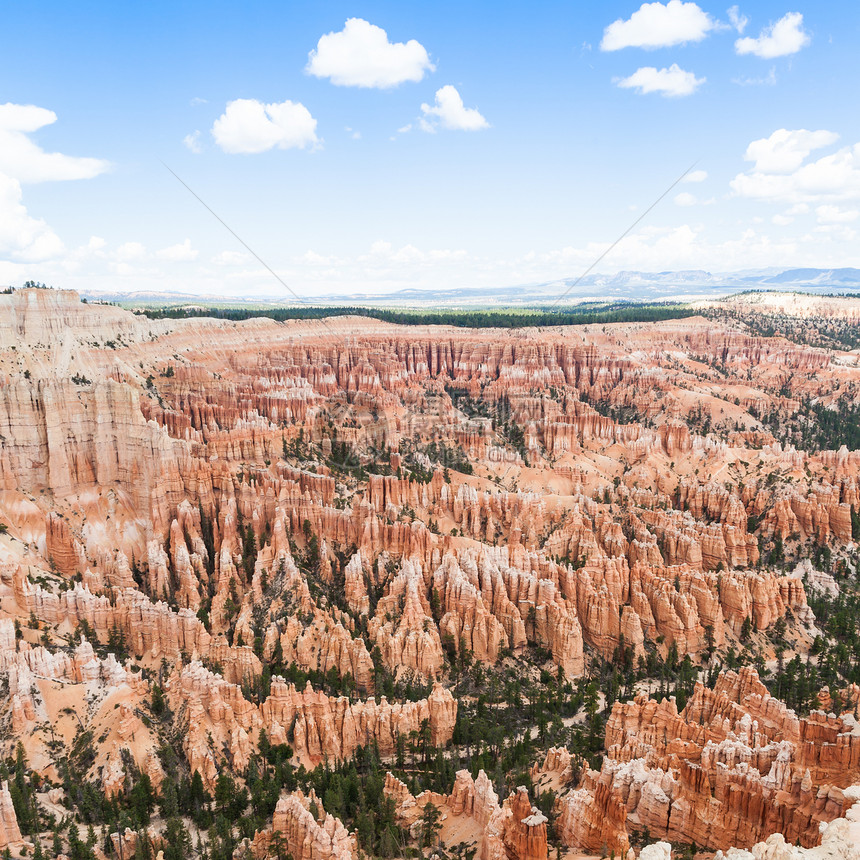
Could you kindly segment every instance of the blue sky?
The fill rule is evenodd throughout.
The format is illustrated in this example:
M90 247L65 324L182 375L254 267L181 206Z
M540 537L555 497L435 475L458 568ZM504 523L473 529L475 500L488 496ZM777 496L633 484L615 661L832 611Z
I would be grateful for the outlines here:
M734 7L670 0L662 3L53 3L6 4L0 70L0 282L17 284L30 277L60 286L107 290L173 290L240 295L285 292L163 167L167 163L304 298L341 292L507 285L577 276L694 161L692 173L599 265L601 271L860 265L860 112L858 108L860 9L853 3L760 2Z

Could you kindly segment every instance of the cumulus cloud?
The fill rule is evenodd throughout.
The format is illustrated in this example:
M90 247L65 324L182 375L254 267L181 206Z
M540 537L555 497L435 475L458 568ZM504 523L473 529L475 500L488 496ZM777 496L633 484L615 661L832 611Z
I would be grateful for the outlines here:
M330 79L334 85L373 88L390 88L405 82L419 82L427 71L432 73L435 69L425 48L417 41L413 39L405 43L391 43L385 30L360 18L352 18L347 20L342 31L329 33L320 37L316 49L311 51L305 71L313 76Z
M606 27L600 46L602 51L614 51L629 47L652 49L699 41L705 38L716 26L716 22L694 2L683 2L679 0L671 0L665 5L659 2L645 3L626 20L620 18Z
M751 54L764 59L770 59L796 53L809 44L811 40L809 34L803 30L803 14L796 12L789 12L776 22L763 29L757 38L746 37L736 40L735 45L736 53L740 55Z
M476 108L466 108L460 95L456 88L451 85L445 85L436 92L434 105L422 104L421 109L424 115L420 122L422 127L425 131L434 131L439 126L446 129L472 131L488 128L489 124Z
M64 249L62 241L44 221L30 216L23 204L21 186L17 179L0 173L0 252L20 261L35 262L51 259L62 253Z
M106 240L104 238L97 236L91 236L86 246L82 246L81 250L88 254L101 255L107 244Z
M22 105L7 103L0 106L0 171L22 183L92 178L106 171L110 165L104 159L70 156L59 153L48 153L41 149L28 135L56 122L57 116L54 111L32 105Z
M181 262L192 261L196 259L199 252L191 247L191 240L187 238L183 243L179 243L160 250L156 252L156 256L161 259L173 262Z
M314 266L328 266L332 264L333 260L332 256L322 255L309 248L304 254L299 257L299 261L307 265Z
M776 68L772 66L766 76L742 76L732 79L732 82L740 86L774 86L777 82Z
M698 202L696 197L692 194L688 192L681 192L674 197L674 201L678 206L687 207L695 205Z
M312 147L319 143L316 133L317 122L303 104L287 100L281 103L265 104L255 99L237 99L228 103L224 112L214 123L212 133L217 145L225 152L231 154L255 154L276 148L283 149Z
M748 17L740 13L738 5L734 5L727 10L728 17L732 27L740 34L742 35L749 21Z
M758 172L771 173L786 173L796 170L812 151L835 143L838 139L838 134L827 130L809 131L805 129L794 130L778 129L767 138L759 139L750 143L744 155L745 160L755 162L753 169Z
M845 243L854 242L857 236L857 231L842 224L820 224L812 229L814 235L825 234L841 242Z
M694 170L690 172L683 178L683 182L688 183L700 183L707 179L708 173L704 170L698 169L700 170Z
M751 170L737 175L730 184L735 195L764 201L800 204L811 203L832 203L839 201L860 199L860 142L814 160L807 158L815 150L833 143L839 138L835 133L824 130L812 132L803 129L792 131L780 129L768 138L751 142L744 157L756 163Z
M772 237L753 228L746 228L739 234L723 241L711 241L704 228L685 224L672 228L650 227L634 232L618 243L607 260L607 271L629 269L652 271L691 268L703 268L720 271L774 265L775 259L782 265L819 265L823 254L827 254L820 235L810 239L809 248L793 237L782 236L782 230ZM603 243L590 243L586 245L538 256L535 268L544 277L559 277L562 272L588 265L609 246ZM845 249L837 249L845 260Z
M420 265L454 263L465 260L468 256L467 252L462 249L432 249L428 251L422 250L411 244L407 244L399 248L395 248L391 242L384 240L378 240L372 243L368 253L360 255L357 260L370 268L376 267Z
M773 216L772 221L775 225L780 226L786 226L794 222L794 218L788 215L784 214L777 214Z
M668 68L658 69L654 67L641 67L629 77L617 81L618 87L635 89L642 94L658 93L666 97L680 97L692 94L705 82L706 78L697 78L694 73L683 70L676 63Z
M816 207L816 215L819 223L824 224L843 224L855 221L860 215L860 211L853 209L842 209L829 203Z
M123 263L140 260L146 256L146 250L145 246L138 242L134 241L130 241L121 245L116 249L115 258L119 261Z
M33 105L0 104L0 254L6 255L8 265L14 267L16 263L43 262L59 259L65 252L64 244L44 220L31 216L23 201L22 184L92 178L108 170L111 164L103 159L71 156L56 152L46 152L31 139L30 135L57 121L57 116L53 111Z
M198 154L203 150L200 143L200 136L201 134L199 130L195 130L194 132L187 135L183 138L183 145L193 153Z
M215 265L228 267L244 265L251 260L250 255L239 251L228 250L215 255L212 260Z
M707 206L712 205L716 202L716 198L701 199L688 192L685 191L678 194L673 198L676 205L684 207L699 206Z

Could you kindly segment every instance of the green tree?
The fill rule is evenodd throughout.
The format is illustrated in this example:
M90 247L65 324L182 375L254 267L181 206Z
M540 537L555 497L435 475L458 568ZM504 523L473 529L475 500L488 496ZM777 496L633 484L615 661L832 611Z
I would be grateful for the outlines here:
M434 848L438 834L441 829L441 824L440 820L441 816L440 810L433 803L428 801L424 806L421 821L421 848Z
M161 688L158 684L153 684L151 698L151 711L156 716L162 716L165 710L165 702L163 692Z
M174 817L167 820L163 836L166 844L164 850L164 860L185 860L191 856L192 843L190 835L181 819Z

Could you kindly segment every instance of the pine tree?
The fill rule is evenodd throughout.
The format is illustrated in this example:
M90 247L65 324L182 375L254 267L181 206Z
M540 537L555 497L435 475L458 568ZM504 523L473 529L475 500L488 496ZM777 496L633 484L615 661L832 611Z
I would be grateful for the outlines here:
M437 806L431 802L427 802L424 807L421 822L421 844L423 848L431 848L434 846L438 833L441 829L441 813Z
M184 860L191 856L192 844L191 838L182 820L177 817L172 817L167 820L163 836L166 844L164 851L164 860Z

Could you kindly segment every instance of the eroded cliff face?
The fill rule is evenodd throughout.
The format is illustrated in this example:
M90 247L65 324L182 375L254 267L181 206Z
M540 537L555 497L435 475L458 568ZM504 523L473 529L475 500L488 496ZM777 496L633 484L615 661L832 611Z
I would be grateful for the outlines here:
M845 795L851 802L845 816L821 825L820 844L811 848L793 845L780 833L775 833L762 842L757 843L749 850L734 848L716 852L715 860L802 860L823 860L828 857L834 860L858 860L860 855L860 786L855 785L845 791Z
M257 751L261 729L272 745L289 744L302 762L312 767L322 762L340 762L350 758L358 748L374 745L384 757L393 754L399 738L417 734L426 723L432 745L443 747L450 741L456 720L457 705L449 690L437 685L428 697L417 702L389 703L386 698L352 701L347 696L335 698L314 690L309 681L303 692L275 676L268 697L257 707L245 698L240 687L225 680L196 661L177 670L167 685L168 700L185 734L184 747L192 773L198 771L209 789L214 788L219 768L229 762L230 767L242 772L246 769L251 755Z
M288 854L297 860L351 860L358 855L355 837L348 832L341 821L325 811L320 800L313 792L307 797L300 791L279 798L273 815L271 827L256 834L250 848L256 858L279 857ZM312 803L316 811L316 818L311 809Z
M0 845L4 848L18 845L22 840L11 795L9 791L8 782L4 781L0 786Z
M79 353L47 348L39 378L10 377L0 409L4 440L0 471L15 532L35 543L42 557L67 577L79 573L92 593L106 587L130 589L209 617L209 628L194 632L190 616L162 642L139 641L135 653L208 655L207 638L235 626L223 607L239 602L238 627L244 640L259 636L246 621L262 604L270 616L261 638L307 670L348 674L365 693L373 691L371 645L391 672L437 679L444 668L444 649L466 649L479 660L495 664L501 651L545 647L570 678L582 673L585 646L610 657L622 639L641 653L646 641L687 654L701 650L708 627L721 645L726 627L737 635L745 617L764 630L789 611L803 618L803 587L767 569L751 572L760 561L759 541L746 530L751 517L766 536L850 540L852 504L859 504L857 482L804 455L796 467L816 476L804 487L764 485L763 478L780 460L780 451L745 452L692 432L679 420L684 372L660 375L659 395L672 399L666 420L656 431L638 424L617 424L584 402L604 395L619 406L656 372L630 357L608 357L615 338L575 335L501 344L469 335L450 341L402 335L382 324L367 322L364 342L347 350L316 325L178 323L158 337L164 325L107 312L99 326L118 329L109 358L93 330L99 309L81 311L71 295L17 299L11 324L34 338L51 335L39 315L63 318ZM347 596L347 620L304 593L302 612L317 614L314 630L275 620L267 592L280 571L287 586L303 591L294 553L306 554L309 522L322 578ZM355 482L352 474L368 465L368 446L396 452L402 440L453 443L476 421L470 437L478 470L469 477L415 450L413 463L426 460L427 484L408 467ZM727 335L723 344L705 342L694 332L660 331L655 335L690 350L736 351L738 360L819 367L824 356ZM530 466L493 433L490 420L469 417L477 408L525 426ZM84 607L57 606L38 593L36 615L49 623ZM308 471L300 465L334 444L344 462ZM94 375L77 384L57 372L78 360ZM367 617L369 646L355 639L350 617ZM708 479L728 464L742 474L731 486ZM195 342L193 326L206 328L217 347L206 351ZM247 559L248 530L261 546ZM534 397L535 385L554 391L553 398ZM284 609L282 593L270 601Z
M385 795L395 803L395 813L402 827L417 835L426 816L425 809L429 803L440 811L441 831L438 840L445 845L469 841L475 844L480 860L546 860L548 855L547 842L547 818L531 804L527 790L521 786L501 804L492 784L482 769L474 780L467 770L462 770L457 773L451 795L441 795L427 790L414 797L405 785L390 773L386 774Z
M459 709L451 690L475 662L487 673L532 672L572 685L604 660L645 667L655 659L688 659L695 668L757 636L767 660L773 631L804 656L818 633L806 589L837 591L847 568L794 565L803 556L849 559L860 505L860 452L783 449L758 416L789 414L811 396L834 405L860 374L853 358L694 319L662 323L496 331L394 326L364 318L339 321L348 341L321 322L152 321L114 308L81 304L73 293L24 289L0 300L0 673L9 683L7 754L21 736L33 770L58 779L57 735L69 746L85 731L93 737L85 775L110 796L125 796L139 772L161 786L165 738L176 728L181 766L213 792L222 772L243 780L268 744L288 748L296 766L342 763L367 746L395 761L406 744L450 747ZM857 731L846 715L795 717L744 669L722 677L713 690L700 684L682 712L641 694L610 713L602 770L584 770L560 749L533 773L562 793L555 829L572 848L627 850L633 829L714 848L750 845L776 831L809 847L818 839L818 825L846 812L843 790L858 777ZM460 773L450 794L436 798L452 818L469 818L484 860L544 860L548 840L545 816L519 791ZM314 818L307 795L279 800L269 835L248 842L261 857L281 838L297 860L341 858L356 848L342 821ZM424 805L418 792L396 800L401 814Z
M855 799L843 791L855 780L860 763L860 726L849 712L840 717L817 711L802 719L767 691L753 668L723 673L712 690L698 683L692 697L680 714L671 699L659 703L642 694L630 703L616 703L606 726L606 755L601 771L585 770L578 788L560 800L559 828L565 843L597 851L604 843L619 851L627 851L630 832L646 832L658 838L713 848L730 845L749 847L775 833L808 847L818 844L821 825L845 814Z

